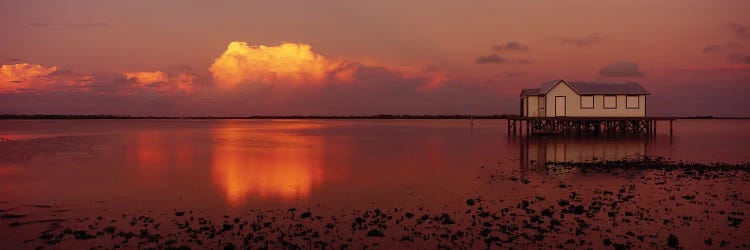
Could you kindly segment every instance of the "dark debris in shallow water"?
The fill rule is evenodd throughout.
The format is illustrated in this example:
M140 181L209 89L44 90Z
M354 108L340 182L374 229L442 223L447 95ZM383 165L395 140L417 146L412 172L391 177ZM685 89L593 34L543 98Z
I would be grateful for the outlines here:
M687 176L708 177L718 177L725 176L721 173L733 172L750 173L750 163L735 164L723 163L703 163L674 161L666 159L662 157L653 157L641 155L620 160L599 160L579 162L549 162L545 163L545 167L549 168L577 168L584 172L590 171L602 173L612 173L613 171L632 170L650 170L673 171L679 171Z
M628 179L628 184L612 187L595 187L587 189L576 183L549 182L546 187L563 195L557 195L540 192L517 199L505 201L472 195L456 200L457 210L443 209L435 210L419 207L375 208L364 210L355 209L327 214L310 208L268 209L264 210L254 209L234 216L212 217L174 210L157 217L122 215L123 224L106 222L115 220L106 217L88 221L63 221L51 222L50 228L40 234L37 241L53 248L65 248L69 242L104 242L103 248L221 248L230 249L285 248L289 249L406 248L436 248L440 249L469 248L543 248L588 249L613 248L618 249L680 247L691 240L684 232L688 229L704 231L706 239L696 239L704 245L740 247L749 243L739 232L748 230L741 207L746 205L736 190L728 190L729 195L720 194L715 190L678 189L708 177L747 180L747 175L716 175L722 171L745 171L731 167L699 171L700 167L674 168L663 162L656 167L618 168L606 170L611 162L576 165L597 172L645 169L655 170L656 175L642 179ZM503 176L522 187L535 188L527 176ZM718 202L738 202L740 207L718 211L712 205ZM695 211L709 211L699 215L678 214L675 208L680 206ZM660 194L658 204L645 204L644 196ZM702 228L710 221L722 221L718 228ZM645 193L641 184L650 189ZM650 159L650 163L663 161Z
M657 227L672 233L661 235L655 231L632 230L620 231L621 227L629 228L641 226L655 229L661 222L661 213L639 207L634 189L624 186L618 195L610 195L600 190L593 192L601 195L581 199L580 190L569 192L569 199L557 200L537 195L526 197L518 202L496 204L491 200L481 197L470 198L475 201L470 210L450 211L434 211L404 208L360 210L326 216L313 216L309 209L302 210L304 215L288 212L298 210L250 210L245 216L212 218L208 217L169 215L165 213L166 218L155 218L147 216L133 216L124 225L106 224L107 218L80 224L55 222L38 237L46 246L65 247L68 242L95 240L110 242L103 248L223 248L227 249L285 248L297 249L304 248L326 249L383 247L388 248L541 248L557 246L564 248L613 248L617 249L679 247L681 243L675 228L689 227L684 217L678 216L669 217L671 222ZM711 245L715 240L726 246L741 246L743 239L719 234L704 242ZM731 211L716 215L742 219L745 214L740 211ZM159 230L157 224L173 230Z
M36 224L53 223L57 223L67 221L64 219L41 219L43 220L38 220L19 222L13 222L9 224L9 226L14 227L32 224Z
M15 219L22 218L28 216L25 214L2 214L4 215L0 215L0 218L5 219Z

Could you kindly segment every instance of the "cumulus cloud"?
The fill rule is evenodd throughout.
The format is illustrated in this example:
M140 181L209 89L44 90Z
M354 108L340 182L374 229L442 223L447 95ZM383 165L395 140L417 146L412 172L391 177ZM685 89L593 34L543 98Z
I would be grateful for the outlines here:
M503 45L497 45L493 46L493 50L498 51L529 51L529 47L518 42L514 42L510 41Z
M138 89L165 94L182 93L192 93L196 88L194 81L195 75L191 73L183 73L175 75L169 75L161 71L155 71L151 72L127 72L123 74L125 79L134 87Z
M318 84L331 81L348 82L352 80L352 75L357 66L343 60L330 60L317 53L313 52L310 45L298 43L284 43L278 46L251 46L244 42L231 42L224 53L214 61L209 70L213 77L215 83L222 89L228 89L243 83L278 83L302 85Z
M739 38L750 39L750 31L745 25L737 23L731 23L730 22L729 27Z
M489 55L481 56L476 59L475 62L478 64L489 64L491 63L498 64L506 62L505 58L502 57L496 54L491 54Z
M57 68L53 66L49 67L47 66L30 64L24 63L19 64L3 65L0 69L0 79L4 82L22 82L29 81L35 79L41 78L57 70Z
M259 84L263 85L304 86L319 86L338 83L356 83L362 80L356 78L357 72L364 67L370 67L381 68L402 78L423 82L419 89L426 90L434 89L440 86L447 80L447 76L442 72L417 66L404 66L394 65L373 61L363 61L357 62L345 59L330 59L313 51L311 45L300 43L283 43L277 46L253 46L246 43L234 41L230 43L224 53L214 61L209 70L212 75L214 83L219 89L226 90L234 88L240 85L250 85Z
M89 82L93 81L93 76L86 74L77 73L66 70L60 70L54 66L47 66L35 64L20 63L18 64L3 65L0 68L0 92L13 92L33 90L56 90L79 89L84 89Z
M571 45L579 47L586 47L594 45L601 43L603 40L602 36L596 35L591 35L586 37L580 38L560 38L559 41L564 44Z
M638 64L633 62L625 61L620 61L607 65L598 71L600 75L606 77L642 77L645 75L639 68Z

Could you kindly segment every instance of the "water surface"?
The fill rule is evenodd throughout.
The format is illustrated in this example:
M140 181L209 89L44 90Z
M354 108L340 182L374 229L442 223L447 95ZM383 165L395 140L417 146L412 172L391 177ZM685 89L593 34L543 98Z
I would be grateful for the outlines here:
M335 212L379 207L394 208L405 207L430 209L436 211L462 210L468 197L481 196L500 201L511 201L541 194L564 197L568 193L560 193L557 183L616 189L630 181L614 176L581 174L574 171L552 173L538 170L544 161L582 161L594 159L618 159L639 155L656 155L683 161L740 163L750 160L750 134L744 131L750 124L749 120L680 120L675 123L675 135L668 136L666 127L661 127L657 136L619 138L541 137L508 137L504 120L475 120L473 125L467 120L6 120L0 122L0 137L8 139L0 142L0 196L1 208L43 218L51 217L37 208L51 206L66 212L52 217L80 217L156 211L192 210L215 216L239 214L250 209L284 209L294 207L314 208L321 207ZM510 181L494 181L490 176L516 173L540 185L524 187ZM7 223L1 223L0 235L17 234L34 239L33 231L7 227ZM1 237L2 244L15 244L18 240ZM642 201L658 204L659 197Z

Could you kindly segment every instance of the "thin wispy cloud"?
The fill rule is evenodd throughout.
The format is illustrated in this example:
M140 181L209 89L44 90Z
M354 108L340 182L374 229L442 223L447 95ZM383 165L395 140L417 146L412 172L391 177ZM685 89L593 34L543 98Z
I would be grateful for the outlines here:
M194 68L189 65L185 64L183 64L173 67L172 68L179 71L193 72L194 70Z
M739 71L750 70L750 64L727 64L723 65L711 65L697 66L693 66L674 68L668 69L674 71Z
M36 27L109 27L110 25L109 23L105 22L91 22L79 23L57 22L34 22L29 24L29 26Z
M491 53L491 54L480 56L474 60L476 64L501 64L505 63L524 64L530 64L531 62L527 59L506 58L496 53ZM529 47L519 42L510 41L504 44L495 45L491 47L491 50L495 52L505 52L509 53L516 52L529 52Z
M515 62L519 64L531 64L531 61L527 59L516 59Z
M730 50L737 49L741 47L742 46L738 43L734 42L730 42L722 45L711 44L713 45L708 45L703 48L703 52L716 52Z
M604 39L604 38L598 35L590 35L590 36L579 38L567 38L565 37L557 39L563 44L570 45L580 47L586 47L594 45L601 43Z
M506 44L496 45L492 47L493 50L498 51L517 51L524 52L529 51L529 47L526 45L522 44L518 42L514 42L510 41L512 42L507 42Z
M620 61L605 66L599 70L599 75L606 77L643 77L645 74L640 70L639 65L633 62L625 61Z
M491 54L489 55L481 56L476 59L474 63L481 64L499 64L506 63L525 64L529 64L533 63L530 60L526 59L509 59L501 56L497 54Z
M480 56L474 61L478 64L500 64L506 62L506 59L496 54L489 54L491 55Z
M748 29L745 25L737 23L729 23L729 28L734 32L737 37L745 39L750 39L750 29Z
M729 60L734 63L750 64L750 55L743 55L745 56L738 54L733 54L728 56Z

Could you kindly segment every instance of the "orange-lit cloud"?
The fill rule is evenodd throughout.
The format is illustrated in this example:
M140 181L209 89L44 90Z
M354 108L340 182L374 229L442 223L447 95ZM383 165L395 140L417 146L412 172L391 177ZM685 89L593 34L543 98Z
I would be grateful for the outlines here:
M329 81L336 81L347 82L353 79L352 74L357 67L343 60L330 60L312 51L312 47L306 44L296 43L284 43L278 46L251 46L244 42L230 42L224 53L216 59L210 69L215 82L221 89L227 89L242 83L264 83L307 84L317 84Z
M196 89L194 83L195 75L190 73L183 73L176 75L169 75L161 71L154 71L152 72L130 72L124 73L124 77L138 88L149 91L152 91L162 93L176 93L174 92L190 93Z
M17 64L3 65L0 68L0 92L16 92L26 90L39 90L48 89L61 90L68 87L80 88L85 87L87 83L93 81L93 77L91 75L76 73L65 70L60 70L54 66L46 66L34 64L22 63Z
M418 79L425 82L419 89L432 89L438 87L448 79L444 73L428 71L420 67L408 66L396 66L372 61L366 62L343 59L330 59L313 51L311 45L300 43L283 43L277 46L253 46L243 42L236 41L230 43L224 53L216 59L210 69L215 83L221 89L229 89L241 84L248 83L307 85L316 85L330 83L346 83L356 81L355 74L362 67L380 67L408 79Z

